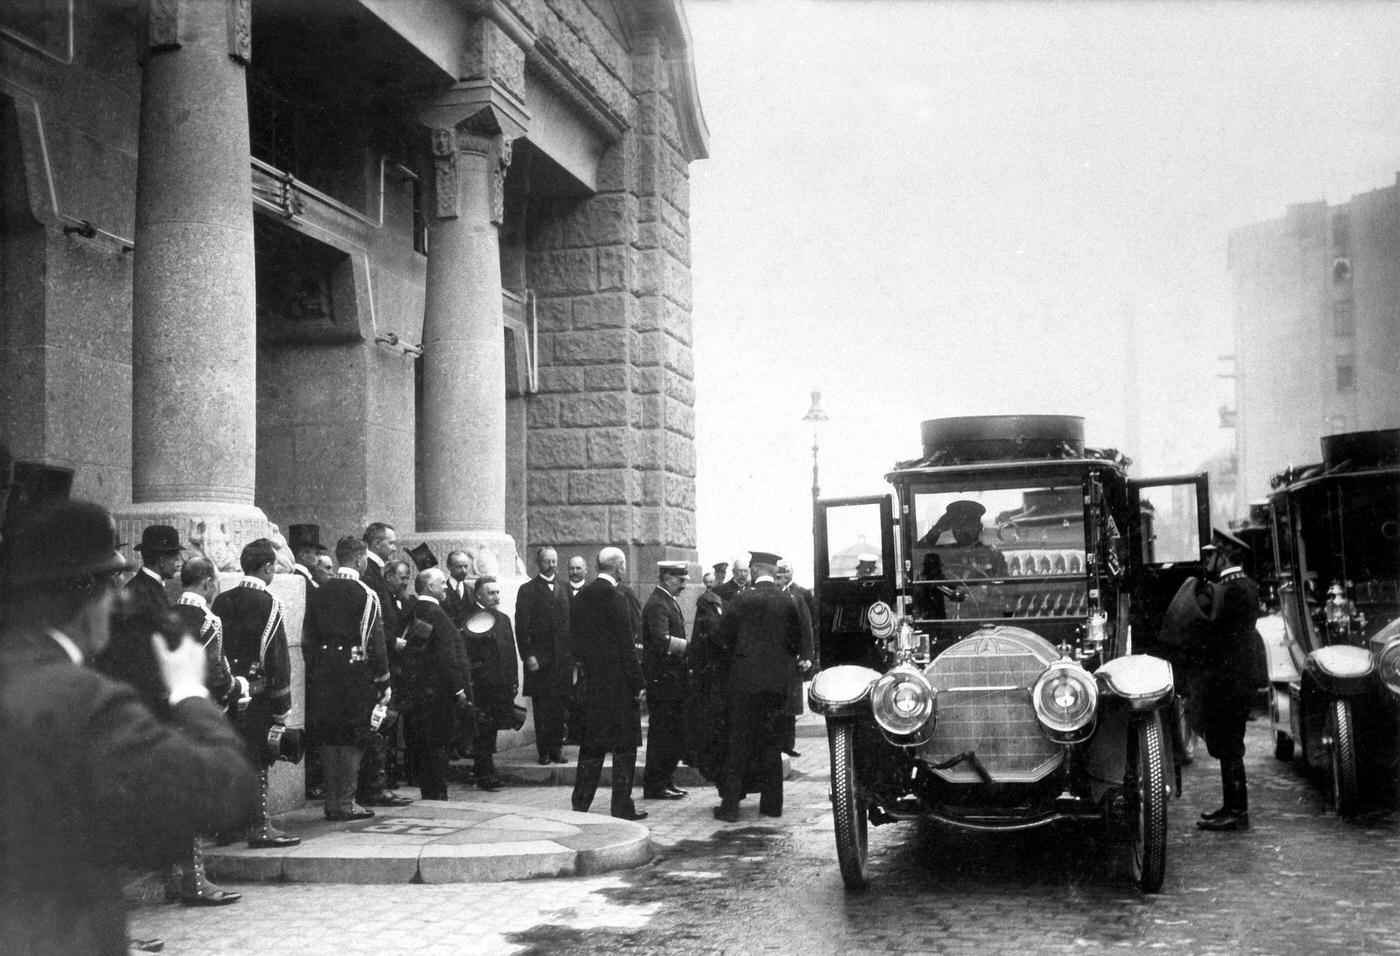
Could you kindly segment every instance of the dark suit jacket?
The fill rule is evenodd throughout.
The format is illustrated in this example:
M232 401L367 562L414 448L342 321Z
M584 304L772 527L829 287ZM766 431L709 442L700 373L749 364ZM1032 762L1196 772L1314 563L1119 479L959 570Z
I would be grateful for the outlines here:
M303 578L305 582L308 596L311 592L319 587L309 569L300 564L296 564L293 568L293 572Z
M553 589L537 575L519 588L516 604L516 636L521 662L532 656L536 658L540 670L532 672L526 667L524 671L524 692L528 697L566 695L571 689L574 663L570 637L570 602L565 581L556 575Z
M640 711L637 698L644 685L633 636L632 614L626 595L616 586L600 576L585 586L573 600L571 614L574 653L583 670L581 693L585 732L583 748L634 749L641 745Z
M729 658L729 689L731 694L765 692L785 694L796 672L798 658L810 660L812 654L810 621L804 629L805 610L773 582L765 580L741 592L726 608L715 641Z
M649 596L643 610L643 647L642 664L648 701L657 701L682 697L686 694L689 674L684 651L678 657L669 653L670 638L685 639L685 626L681 609L674 598L658 586Z
M227 721L215 706L203 699L186 699L170 710L172 725L156 720L128 687L72 662L48 635L11 631L0 644L0 890L0 950L28 956L127 956L127 939L122 867L152 868L187 856L196 833L234 829L250 821L257 808L258 781Z
M716 586L714 593L718 594L721 600L727 603L739 594L743 587L733 578L731 578Z
M465 597L459 597L453 589L455 582L449 578L448 589L445 598L440 605L455 626L460 629L464 626L467 619L480 608L475 599L471 583L465 583Z
M483 608L476 612L489 614L493 620L490 630L483 633L463 632L466 642L467 654L471 662L473 693L478 708L491 714L503 722L508 708L513 704L518 690L518 654L511 622L508 616L494 608Z
M125 585L122 606L112 621L111 639L106 649L95 658L94 665L102 673L131 685L146 706L162 720L169 717L166 689L149 644L151 635L160 627L171 606L169 594L162 583L155 580L143 570L139 570Z
M391 672L396 672L399 667L399 653L396 642L403 632L406 622L401 614L398 606L383 577L382 569L372 559L367 559L365 569L360 578L373 589L380 602L387 651Z
M469 701L473 696L469 660L465 657L460 633L440 603L419 598L414 605L415 620L425 626L410 630L409 645L404 654L405 664L406 702L430 745L446 746L452 743L461 715L456 694L464 690Z
M301 649L305 663L306 725L319 743L343 746L355 745L369 724L370 712L389 680L383 625L377 596L365 582L337 575L308 596Z
M233 675L247 677L255 670L260 672L265 687L243 712L231 716L254 753L261 752L268 730L274 721L284 718L291 707L291 679L290 660L281 602L255 579L245 578L238 586L218 594L211 606L224 624L224 651Z

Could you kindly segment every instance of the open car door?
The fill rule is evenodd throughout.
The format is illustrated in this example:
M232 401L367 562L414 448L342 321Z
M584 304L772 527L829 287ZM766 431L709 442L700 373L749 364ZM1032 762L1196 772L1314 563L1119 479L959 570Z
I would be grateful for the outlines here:
M820 667L825 668L839 664L856 663L879 667L875 641L865 615L871 604L881 600L895 611L896 565L892 503L889 495L820 500L814 505L814 582L818 603L817 638Z
M1129 527L1129 550L1131 593L1132 649L1134 653L1149 653L1170 658L1170 653L1159 646L1159 634L1164 614L1183 582L1189 577L1203 578L1204 573L1203 546L1209 543L1211 534L1208 476L1204 472L1199 474L1130 480L1128 484L1129 513L1136 518Z

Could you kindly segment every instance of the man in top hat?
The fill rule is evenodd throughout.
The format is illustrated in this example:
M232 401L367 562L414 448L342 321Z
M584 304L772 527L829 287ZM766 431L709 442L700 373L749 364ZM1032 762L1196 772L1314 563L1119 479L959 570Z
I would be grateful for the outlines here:
M110 642L94 661L96 667L111 677L131 684L147 705L159 716L165 716L167 707L159 672L151 656L148 638L151 632L158 629L173 604L165 582L174 579L180 570L182 546L175 528L168 525L150 525L143 530L141 541L133 548L140 554L141 566L127 583L121 608L113 628Z
M499 610L501 585L493 575L481 575L476 580L474 590L479 610L468 619L465 630L467 657L470 662L472 694L476 707L476 732L474 740L474 780L478 788L489 791L499 791L504 785L497 775L494 760L499 729L514 723L515 698L518 692L518 651L510 618Z
M557 574L557 553L554 548L543 546L537 549L535 556L538 573L519 588L516 603L516 636L524 671L524 693L532 698L539 764L566 763L562 750L565 733L565 709L572 690L574 662L570 640L570 601L563 582Z
M388 704L391 694L379 598L361 578L367 560L365 542L350 535L337 541L336 554L339 567L336 576L308 597L302 643L305 670L307 726L319 746L325 793L324 816L331 821L359 820L374 816L374 811L356 805L353 799L364 741L371 735L371 712L376 703Z
M128 941L122 887L125 869L149 869L170 864L188 854L196 833L244 825L256 810L256 778L236 734L207 695L204 684L205 651L186 635L172 651L163 636L145 635L164 689L169 722L157 720L126 684L108 679L85 665L106 645L116 592L114 574L126 569L110 513L95 504L64 500L31 511L13 530L14 553L25 555L25 563L8 568L0 601L8 610L0 648L0 820L4 820L0 874L0 949L29 956L126 956Z
M749 585L750 573L749 560L743 557L735 558L732 567L733 575L729 580L717 585L716 592L725 603L729 602Z
M408 550L408 554L414 563L415 575L424 570L437 567L439 563L437 558L427 543L423 542ZM408 584L411 590L415 584L411 579Z
M641 744L640 699L645 686L634 644L632 616L628 600L618 586L626 571L626 556L620 548L604 547L597 556L598 575L579 592L571 605L571 630L574 652L581 669L579 704L583 725L576 777L571 804L575 812L588 812L597 790L605 757L612 754L612 778L611 815L625 820L644 820L648 812L637 810L631 795L635 771L636 753Z
M361 579L373 589L380 603L392 687L401 666L401 655L405 649L404 622L397 600L385 577L386 564L397 555L397 536L394 527L384 522L372 522L365 529L362 539L366 546L367 561ZM356 798L362 806L402 807L412 803L412 799L397 794L389 787L390 755L387 741L381 734L369 736L361 761Z
M674 784L673 773L687 750L686 715L690 693L690 676L687 664L687 642L683 616L677 598L688 582L688 564L683 561L662 561L657 564L658 582L643 608L643 648L642 663L649 717L646 765L643 776L643 798L648 799L681 799L688 792Z
M210 609L210 603L218 595L220 588L217 568L205 557L194 557L185 561L180 570L180 579L183 590L173 610L204 648L206 661L205 684L211 699L227 713L236 713L250 702L247 678L234 677L223 651L223 629L221 619ZM189 856L174 868L172 887L182 903L188 906L211 906L232 904L241 898L241 894L228 891L210 881L205 873L201 842L196 836Z
M253 691L250 705L232 717L251 758L258 767L261 792L258 821L246 833L249 848L284 848L297 845L301 839L287 835L272 825L267 805L268 770L276 758L267 748L268 733L275 727L284 729L291 706L291 669L282 602L267 589L275 576L276 550L272 541L263 537L246 544L239 557L244 576L237 586L217 595L211 606L224 625L224 651L234 676L246 679Z
M450 748L459 735L459 724L464 732L472 728L470 663L463 654L460 633L443 607L448 590L447 577L439 567L420 571L415 580L417 599L414 605L415 625L409 629L409 646L405 654L405 689L412 719L404 727L422 800L448 800L447 775Z
M317 557L325 550L319 539L319 524L291 524L288 529L288 545L295 559L294 572L304 579L308 595L320 585L321 580L317 572Z
M783 791L781 751L785 735L782 720L784 700L794 674L809 668L813 657L810 622L804 627L805 609L781 591L774 577L780 557L768 552L750 552L755 585L737 595L727 606L714 641L728 661L726 749L717 785L722 803L713 810L717 820L737 822L740 802L747 793L758 791L760 813L774 818L783 815Z
M1207 575L1212 583L1198 594L1206 622L1186 649L1190 659L1191 699L1197 711L1198 726L1210 755L1219 760L1224 803L1216 810L1203 814L1196 826L1216 832L1249 828L1244 736L1250 712L1257 690L1268 679L1262 671L1260 639L1255 627L1259 609L1259 586L1245 573L1244 566L1252 551L1242 540L1216 529L1212 544L1202 549L1205 554Z

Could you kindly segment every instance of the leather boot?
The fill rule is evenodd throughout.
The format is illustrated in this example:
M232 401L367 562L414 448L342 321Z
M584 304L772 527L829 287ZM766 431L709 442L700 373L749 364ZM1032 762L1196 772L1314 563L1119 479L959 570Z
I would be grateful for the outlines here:
M269 777L268 768L264 767L259 769L260 791L259 820L248 830L247 841L250 849L285 848L298 845L301 838L289 836L272 825L268 808Z
M1210 831L1225 831L1244 830L1249 828L1247 789L1244 764L1240 756L1220 760L1224 805L1221 810L1209 816L1205 815L1197 824L1198 828Z
M187 906L218 906L232 904L241 899L241 894L228 891L211 882L206 876L200 841L197 836L193 842L191 858L184 863L180 889L180 902Z

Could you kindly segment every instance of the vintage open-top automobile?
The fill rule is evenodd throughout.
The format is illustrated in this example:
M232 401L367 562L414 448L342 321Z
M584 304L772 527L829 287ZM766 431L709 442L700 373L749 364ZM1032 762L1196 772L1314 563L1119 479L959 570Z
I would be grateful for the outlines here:
M923 422L923 454L886 475L896 496L819 500L815 515L820 669L810 688L809 702L826 719L832 763L832 790L838 862L848 888L867 883L868 825L923 817L974 830L1014 831L1070 820L1098 820L1129 843L1132 878L1144 892L1156 892L1164 880L1168 797L1180 788L1181 724L1168 655L1157 644L1161 615L1185 577L1202 573L1201 546L1210 539L1206 476L1129 480L1127 460L1116 451L1085 448L1080 417L1035 415L946 418Z
M1270 696L1276 756L1286 760L1294 758L1299 743L1304 766L1325 772L1333 805L1339 813L1350 814L1366 801L1367 792L1378 795L1394 789L1397 760L1397 705L1400 701L1400 489L1400 428L1337 434L1321 438L1322 462L1291 468L1274 477L1269 506L1280 612L1291 668L1271 668Z

